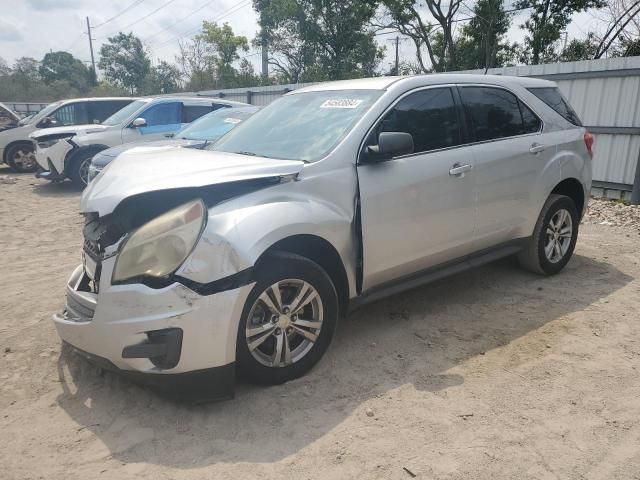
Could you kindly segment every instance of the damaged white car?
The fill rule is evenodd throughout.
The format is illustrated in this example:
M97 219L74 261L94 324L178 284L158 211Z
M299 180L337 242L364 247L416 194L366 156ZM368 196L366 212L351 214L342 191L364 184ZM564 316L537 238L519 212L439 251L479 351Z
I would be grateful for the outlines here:
M124 152L84 192L80 208L85 217L83 261L68 281L66 310L53 318L60 337L82 355L105 367L136 377L175 396L210 399L231 397L236 371L257 383L277 384L303 375L321 358L330 343L339 317L358 305L503 257L516 254L527 269L545 275L558 273L571 258L590 188L592 139L553 83L536 79L462 75L435 75L403 78L386 77L321 84L291 92L259 112L225 136L208 151L170 148Z

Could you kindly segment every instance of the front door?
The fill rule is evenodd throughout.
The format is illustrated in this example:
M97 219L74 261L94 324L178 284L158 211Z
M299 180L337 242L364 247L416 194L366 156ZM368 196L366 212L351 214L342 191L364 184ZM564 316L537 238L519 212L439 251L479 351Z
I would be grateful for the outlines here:
M466 255L472 246L475 220L475 206L473 190L474 161L467 147L459 147L463 143L460 108L455 103L453 90L448 87L435 87L412 92L402 97L382 119L368 139L367 144L376 144L380 131L409 132L414 138L414 153L378 163L361 162L358 167L363 245L363 291L387 282Z
M135 141L150 141L159 140L165 138L167 134L176 133L182 126L182 102L164 102L150 106L138 116L145 119L147 125L135 128L128 127L123 130L122 135L123 143L127 143Z

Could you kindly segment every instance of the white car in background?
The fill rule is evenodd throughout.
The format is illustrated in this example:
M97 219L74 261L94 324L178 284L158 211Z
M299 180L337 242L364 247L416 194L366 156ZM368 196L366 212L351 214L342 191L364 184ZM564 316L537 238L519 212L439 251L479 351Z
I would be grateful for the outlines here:
M36 160L41 170L35 176L58 182L68 177L77 185L84 188L88 182L89 167L93 156L100 151L125 143L158 140L172 135L188 124L206 114L218 109L236 106L247 106L243 103L209 98L187 97L150 97L136 100L114 114L99 125L83 125L50 129L33 133L30 137L35 145Z
M34 153L34 147L29 135L41 129L48 129L56 127L85 124L99 124L116 112L132 102L135 98L111 97L102 98L88 98L65 100L52 103L48 105L42 110L31 117L21 120L18 127L5 130L0 132L0 159L13 169L21 173L35 172L37 168Z

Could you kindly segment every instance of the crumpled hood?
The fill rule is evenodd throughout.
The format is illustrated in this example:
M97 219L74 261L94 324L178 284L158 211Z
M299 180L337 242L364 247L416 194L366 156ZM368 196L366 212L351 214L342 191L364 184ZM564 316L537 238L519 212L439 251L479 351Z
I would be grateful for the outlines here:
M138 147L120 155L104 169L100 176L90 183L83 193L81 200L81 213L97 212L100 217L112 212L122 200L141 193L191 187L199 187L255 179L293 175L299 174L305 162L293 160L279 160L229 153L167 147L163 148L152 148Z
M140 148L145 149L149 147L154 148L171 146L172 147L190 147L194 148L205 144L206 140L191 140L176 138L169 138L150 142L137 142L127 143L104 150L100 151L100 159L94 158L92 162L95 165L104 166L117 156L126 151L136 148L138 153ZM108 158L103 158L101 157L110 157Z
M37 139L51 135L67 134L84 135L103 131L110 127L105 125L95 124L88 124L84 125L77 125L60 127L56 127L40 129L32 133L30 137L37 140Z

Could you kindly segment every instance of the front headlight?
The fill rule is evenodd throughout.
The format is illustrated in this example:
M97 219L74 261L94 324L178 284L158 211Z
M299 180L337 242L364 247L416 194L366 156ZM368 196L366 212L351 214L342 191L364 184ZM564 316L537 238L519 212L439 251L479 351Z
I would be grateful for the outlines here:
M200 236L206 220L206 208L202 200L198 199L182 205L150 221L138 229L126 240L121 248L113 273L112 283L119 283L141 277L151 277L158 278L165 277L173 273L181 266L193 249Z
M38 148L42 149L46 149L51 147L59 142L59 141L71 138L73 135L66 134L62 134L62 135L51 138L45 139L47 140L37 141L37 144Z
M102 171L103 167L98 167L91 164L89 168L88 175L88 181L91 182L94 178L98 176L98 174Z

